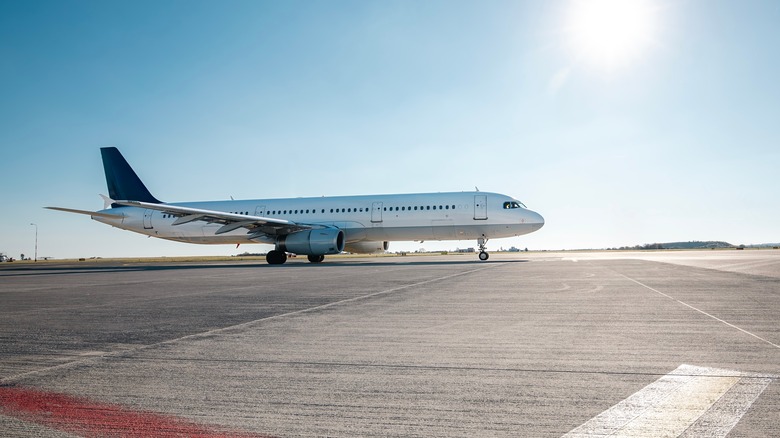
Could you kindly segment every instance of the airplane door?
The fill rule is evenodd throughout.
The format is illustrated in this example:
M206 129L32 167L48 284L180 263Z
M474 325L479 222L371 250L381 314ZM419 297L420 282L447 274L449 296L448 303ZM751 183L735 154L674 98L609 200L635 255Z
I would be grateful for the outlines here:
M262 205L264 206L258 206L256 207L254 215L256 216L265 217L265 214L266 206Z
M143 220L144 224L144 229L151 229L153 228L151 218L152 220L152 215L154 211L155 210L147 209L144 212L144 216Z
M487 195L475 195L474 200L474 220L487 220Z
M372 206L371 221L373 223L381 223L383 220L382 216L383 204L382 202L374 202Z

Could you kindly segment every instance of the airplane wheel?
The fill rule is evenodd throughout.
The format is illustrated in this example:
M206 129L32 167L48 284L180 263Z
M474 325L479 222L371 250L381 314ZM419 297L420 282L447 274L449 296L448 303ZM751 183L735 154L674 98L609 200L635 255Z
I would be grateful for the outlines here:
M309 262L314 263L320 263L324 260L325 256L323 255L309 255L308 258Z
M272 250L267 253L266 258L268 264L274 264L272 265L280 264L284 264L287 259L287 255L284 251Z
M483 261L484 261L488 260L489 256L489 254L488 253L483 251L479 253L479 259Z

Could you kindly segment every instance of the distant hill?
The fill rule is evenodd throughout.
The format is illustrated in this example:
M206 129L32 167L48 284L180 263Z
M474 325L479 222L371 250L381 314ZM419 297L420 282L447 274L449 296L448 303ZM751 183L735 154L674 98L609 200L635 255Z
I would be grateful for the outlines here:
M676 242L662 243L663 249L700 249L723 248L731 248L735 246L727 242L719 241L692 241L690 242Z
M690 241L688 242L678 242L656 243L641 245L630 247L621 247L620 250L645 250L668 249L701 249L724 248L733 248L735 246L727 242L719 241Z

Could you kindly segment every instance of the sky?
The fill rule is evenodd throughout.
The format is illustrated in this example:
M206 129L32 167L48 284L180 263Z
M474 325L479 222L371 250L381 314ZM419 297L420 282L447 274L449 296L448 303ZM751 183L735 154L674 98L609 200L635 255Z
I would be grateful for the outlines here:
M661 0L457 1L131 1L0 1L0 199L0 253L33 256L37 224L39 258L226 255L270 249L263 246L203 246L164 241L108 227L84 216L43 209L50 205L97 211L104 205L98 194L107 192L99 147L117 146L155 196L164 201L268 198L482 190L512 195L546 218L545 228L531 235L489 241L488 250L514 246L536 250L604 248L670 241L719 240L741 244L780 242L780 4L776 1ZM477 246L475 241L391 243L391 250L451 249Z

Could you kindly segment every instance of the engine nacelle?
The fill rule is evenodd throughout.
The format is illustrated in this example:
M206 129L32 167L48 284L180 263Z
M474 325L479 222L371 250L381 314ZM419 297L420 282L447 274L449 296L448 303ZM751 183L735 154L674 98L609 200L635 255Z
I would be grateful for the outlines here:
M322 228L302 231L279 237L276 244L276 249L282 251L305 255L318 255L337 254L341 253L344 249L345 240L343 231L337 228Z
M389 247L389 242L385 241L362 241L360 242L350 243L345 246L345 251L352 253L363 254L377 254L384 253Z

